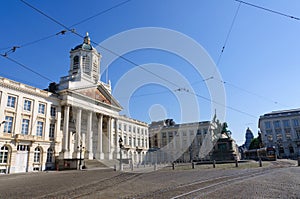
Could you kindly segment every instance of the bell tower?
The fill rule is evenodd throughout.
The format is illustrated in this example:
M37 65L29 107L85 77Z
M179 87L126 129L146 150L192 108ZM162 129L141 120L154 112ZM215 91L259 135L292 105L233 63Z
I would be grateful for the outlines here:
M73 88L77 87L81 87L89 85L96 85L99 83L100 71L100 65L101 55L97 51L91 44L91 41L88 33L87 32L82 44L78 45L70 51L70 66L68 76L62 77L60 81L60 89Z
M80 77L80 80L84 80L91 81L95 83L99 82L100 68L100 60L101 56L97 51L91 44L89 36L87 32L83 42L83 43L77 46L73 49L71 49L70 54L70 66L69 75L75 75Z

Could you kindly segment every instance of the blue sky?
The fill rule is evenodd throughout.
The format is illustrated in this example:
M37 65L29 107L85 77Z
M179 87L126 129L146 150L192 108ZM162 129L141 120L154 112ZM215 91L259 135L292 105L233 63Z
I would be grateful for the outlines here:
M226 119L235 139L239 144L243 143L246 129L250 127L256 136L257 126L259 116L270 111L299 107L300 93L298 87L300 83L300 53L300 21L285 17L246 5L241 3L240 8L220 61L217 67L225 83L226 99L226 105L238 111L226 108ZM99 43L118 33L135 28L152 27L168 28L184 34L198 42L207 52L212 59L217 62L239 3L233 0L192 0L188 1L170 0L161 1L157 0L131 0L123 5L74 27L78 33L83 35L88 31L92 40ZM1 22L1 38L0 49L2 55L13 46L21 46L29 42L60 32L64 28L33 10L20 1L13 0L3 2L0 8ZM20 48L8 56L57 82L60 77L67 75L69 67L69 53L70 49L81 43L82 39L71 33L59 35ZM174 118L176 122L180 122L180 108L178 100L174 96L174 92L161 85L149 84L138 89L129 100L130 116L143 121L151 122L149 110L163 107L167 117ZM124 1L75 0L61 1L57 0L47 1L41 1L27 0L27 2L69 27L73 24ZM202 77L196 74L192 67L183 59L171 53L153 49L144 49L125 54L124 56L137 64L158 63L170 66L188 80L196 93L209 98L209 93ZM0 56L1 76L41 88L46 88L50 82L26 70L4 58ZM247 2L294 16L299 17L300 4L299 0L247 0ZM135 66L119 58L109 66L109 77L114 87L119 79ZM201 110L200 120L211 120L211 102L198 98L198 102ZM206 81L219 81L214 78ZM106 81L106 77L102 77L102 81Z

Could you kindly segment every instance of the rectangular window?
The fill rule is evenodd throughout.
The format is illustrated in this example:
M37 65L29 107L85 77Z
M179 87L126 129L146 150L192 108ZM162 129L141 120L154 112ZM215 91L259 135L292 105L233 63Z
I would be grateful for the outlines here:
M127 131L127 126L128 125L124 124L124 131Z
M40 102L38 109L38 113L43 114L45 114L45 104L41 104Z
M204 131L204 135L206 135L208 131L208 129L206 128L202 131Z
M283 120L283 124L284 128L289 128L290 127L290 123L289 120Z
M272 122L269 121L265 122L265 127L266 129L270 129L271 127L271 123Z
M266 134L272 134L272 130L266 130Z
M23 119L22 122L22 127L21 134L28 135L29 125L29 120L27 119Z
M296 135L299 140L300 138L300 130L296 130Z
M43 127L44 123L40 121L37 122L36 135L38 136L42 136L43 134Z
M162 132L162 138L166 138L166 132Z
M130 124L128 127L128 131L131 132L132 128Z
M24 100L24 108L23 106L24 111L31 111L31 101L29 100Z
M268 141L273 141L273 136L272 135L268 135Z
M136 131L136 127L133 127L133 131L135 134Z
M186 131L183 131L182 134L184 136L188 135L187 134Z
M129 138L129 144L131 147L132 144L132 140L130 136Z
M50 124L49 133L49 138L54 138L55 132L55 124L51 123L53 124Z
M17 97L12 96L8 96L7 105L9 107L15 108L16 98Z
M274 124L274 128L280 128L280 121L275 121L273 122Z
M7 116L5 118L4 133L12 133L13 121L13 117Z
M277 141L282 141L282 137L283 139L282 135L283 134L277 134Z
M297 119L293 119L293 123L295 127L299 127L299 120Z
M291 131L292 130L289 129L285 130L285 135L286 139L290 141L292 138Z
M50 113L51 117L55 117L56 115L56 107L52 106L51 105Z
M136 138L133 138L133 145L136 146Z
M194 131L192 130L189 131L190 135L190 136L194 136Z
M119 130L123 129L120 127L122 127L122 123L119 123L118 128Z
M127 136L125 134L124 137L123 141L124 145L127 145Z

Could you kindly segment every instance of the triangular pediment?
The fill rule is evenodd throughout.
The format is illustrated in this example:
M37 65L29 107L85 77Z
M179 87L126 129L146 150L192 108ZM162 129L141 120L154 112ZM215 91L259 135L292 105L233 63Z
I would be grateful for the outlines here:
M76 89L76 92L91 99L95 100L96 102L100 102L100 104L105 104L109 106L112 106L120 110L122 109L122 107L118 102L104 86L100 84L94 87L86 88Z
M94 88L91 88L87 89L79 90L78 92L81 94L96 100L110 105L113 104L110 102L112 101L108 99L98 90L100 89Z

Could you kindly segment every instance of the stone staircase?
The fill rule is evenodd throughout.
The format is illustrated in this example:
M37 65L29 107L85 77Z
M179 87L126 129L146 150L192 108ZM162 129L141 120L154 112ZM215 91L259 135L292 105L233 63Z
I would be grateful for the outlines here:
M95 160L84 160L85 169L89 169L102 168L114 168L114 165L118 165L119 163L119 161L115 160L99 160L93 159Z

